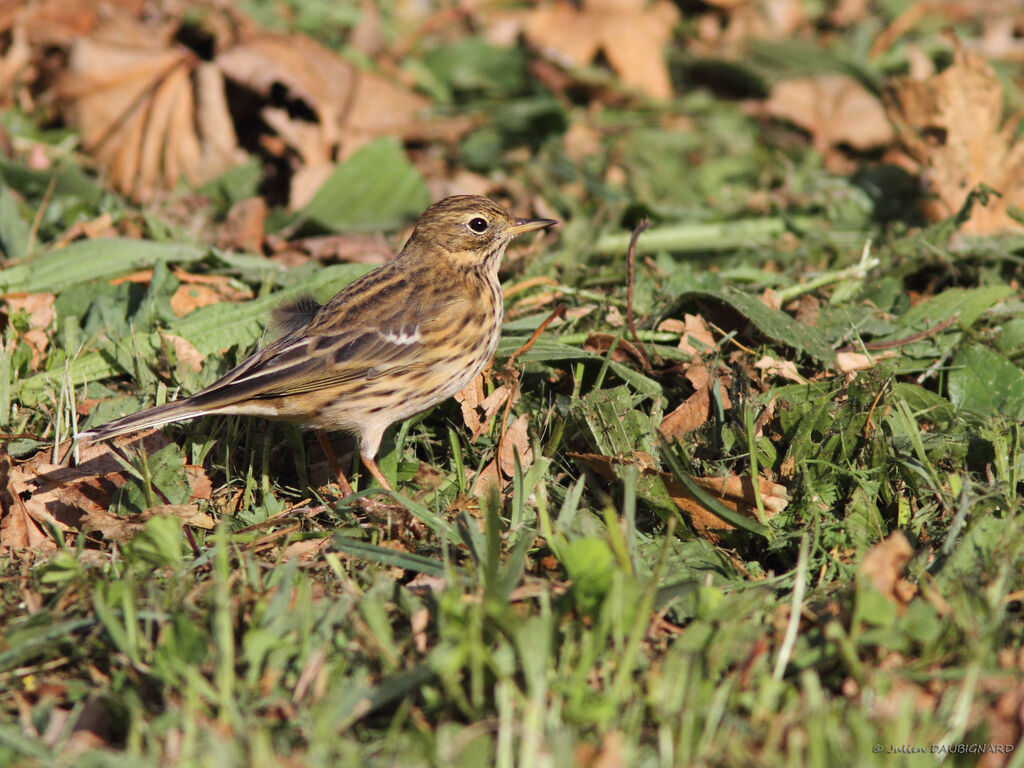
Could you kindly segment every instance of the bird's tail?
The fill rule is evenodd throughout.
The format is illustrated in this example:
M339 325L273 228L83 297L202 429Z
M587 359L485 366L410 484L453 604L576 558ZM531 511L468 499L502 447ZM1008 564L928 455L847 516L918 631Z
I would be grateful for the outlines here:
M123 434L170 423L189 420L210 413L208 408L198 407L191 397L180 401L172 402L113 420L93 429L78 434L78 439L93 442L104 441Z

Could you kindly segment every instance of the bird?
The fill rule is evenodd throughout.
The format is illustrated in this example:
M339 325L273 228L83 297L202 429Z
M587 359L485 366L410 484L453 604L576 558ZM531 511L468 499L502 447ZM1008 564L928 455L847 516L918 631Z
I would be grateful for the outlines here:
M516 236L557 225L556 219L515 218L505 207L481 195L455 195L434 203L422 213L404 247L392 260L357 279L321 306L309 295L275 309L272 317L279 336L212 384L190 396L117 419L78 434L77 439L97 442L135 431L210 415L248 415L313 427L346 497L353 492L325 437L325 432L342 431L355 435L362 463L384 489L393 490L374 460L387 427L426 410L458 393L482 371L498 347L503 317L503 300L497 271L507 246Z

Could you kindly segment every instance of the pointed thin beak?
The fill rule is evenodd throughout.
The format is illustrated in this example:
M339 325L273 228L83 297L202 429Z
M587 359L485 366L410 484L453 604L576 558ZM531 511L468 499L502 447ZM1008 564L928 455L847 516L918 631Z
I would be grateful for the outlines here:
M558 221L550 219L536 219L516 218L513 226L509 227L507 231L512 238L524 233L549 227L559 223Z

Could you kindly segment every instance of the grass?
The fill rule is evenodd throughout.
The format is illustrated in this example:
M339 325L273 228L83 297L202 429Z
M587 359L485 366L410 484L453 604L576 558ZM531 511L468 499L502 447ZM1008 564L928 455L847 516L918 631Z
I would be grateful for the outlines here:
M10 302L0 350L0 412L7 437L0 466L15 481L3 495L4 537L23 506L40 500L53 518L35 516L36 553L6 550L0 561L0 765L401 765L405 766L950 765L1021 764L1019 707L1024 697L1024 523L1019 502L1024 461L1024 306L1018 297L1020 238L956 239L961 218L925 225L911 200L875 195L862 178L827 173L807 145L777 140L729 99L705 88L658 110L606 106L601 156L573 161L561 145L565 127L587 117L516 77L484 137L444 151L470 167L506 161L515 202L541 197L565 222L558 237L513 253L506 266L507 324L487 392L518 381L519 398L495 411L474 440L459 404L451 401L388 431L379 461L397 493L364 492L378 504L338 499L315 439L291 427L223 417L171 427L121 458L89 454L72 480L46 483L75 431L210 383L259 343L269 308L306 291L325 299L369 267L347 263L283 268L260 255L230 253L210 246L222 210L252 190L229 176L201 199L202 236L185 226L186 195L143 211L108 193L71 163L52 189L17 156L2 162L0 290L7 295L53 293L53 316L43 325ZM697 345L710 382L704 420L680 441L661 436L662 418L702 388L674 321L691 315L706 321L711 342ZM423 180L392 143L384 143L337 175L357 179L368 156L392 169L410 196L375 212L394 246ZM185 271L253 290L251 302L220 301L180 317L170 308ZM473 494L474 477L496 458L503 428L525 415L526 429L499 492ZM319 197L304 223L279 215L279 225L344 229L350 185L338 183ZM708 482L769 479L789 492L783 510L756 493L730 505ZM142 239L84 240L50 250L73 222L103 216ZM629 333L626 251L631 229L646 214L655 222L639 239L633 300L640 334ZM44 144L56 140L23 115L6 130ZM569 311L501 373L559 302ZM765 186L779 192L770 215L748 204ZM870 369L844 373L839 354L869 356ZM491 93L459 96L466 111L494 105ZM786 62L765 56L751 70L786 75ZM173 338L183 339L205 359L196 372ZM693 121L688 133L661 127L674 114ZM607 167L622 162L628 182L608 183ZM761 298L767 288L786 298L781 310ZM793 379L759 364L791 362ZM145 269L142 282L116 279Z

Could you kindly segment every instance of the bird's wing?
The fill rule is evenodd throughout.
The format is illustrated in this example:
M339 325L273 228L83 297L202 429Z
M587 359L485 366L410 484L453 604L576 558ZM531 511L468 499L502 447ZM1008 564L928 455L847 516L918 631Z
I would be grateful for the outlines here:
M221 379L193 397L196 402L215 407L244 400L271 398L320 390L349 382L366 381L386 376L399 370L414 370L429 363L433 358L431 345L424 343L424 336L443 322L448 306L434 304L429 312L423 301L390 302L374 316L371 309L356 299L355 303L341 304L349 309L341 310L329 304L312 316L310 320L258 351Z

